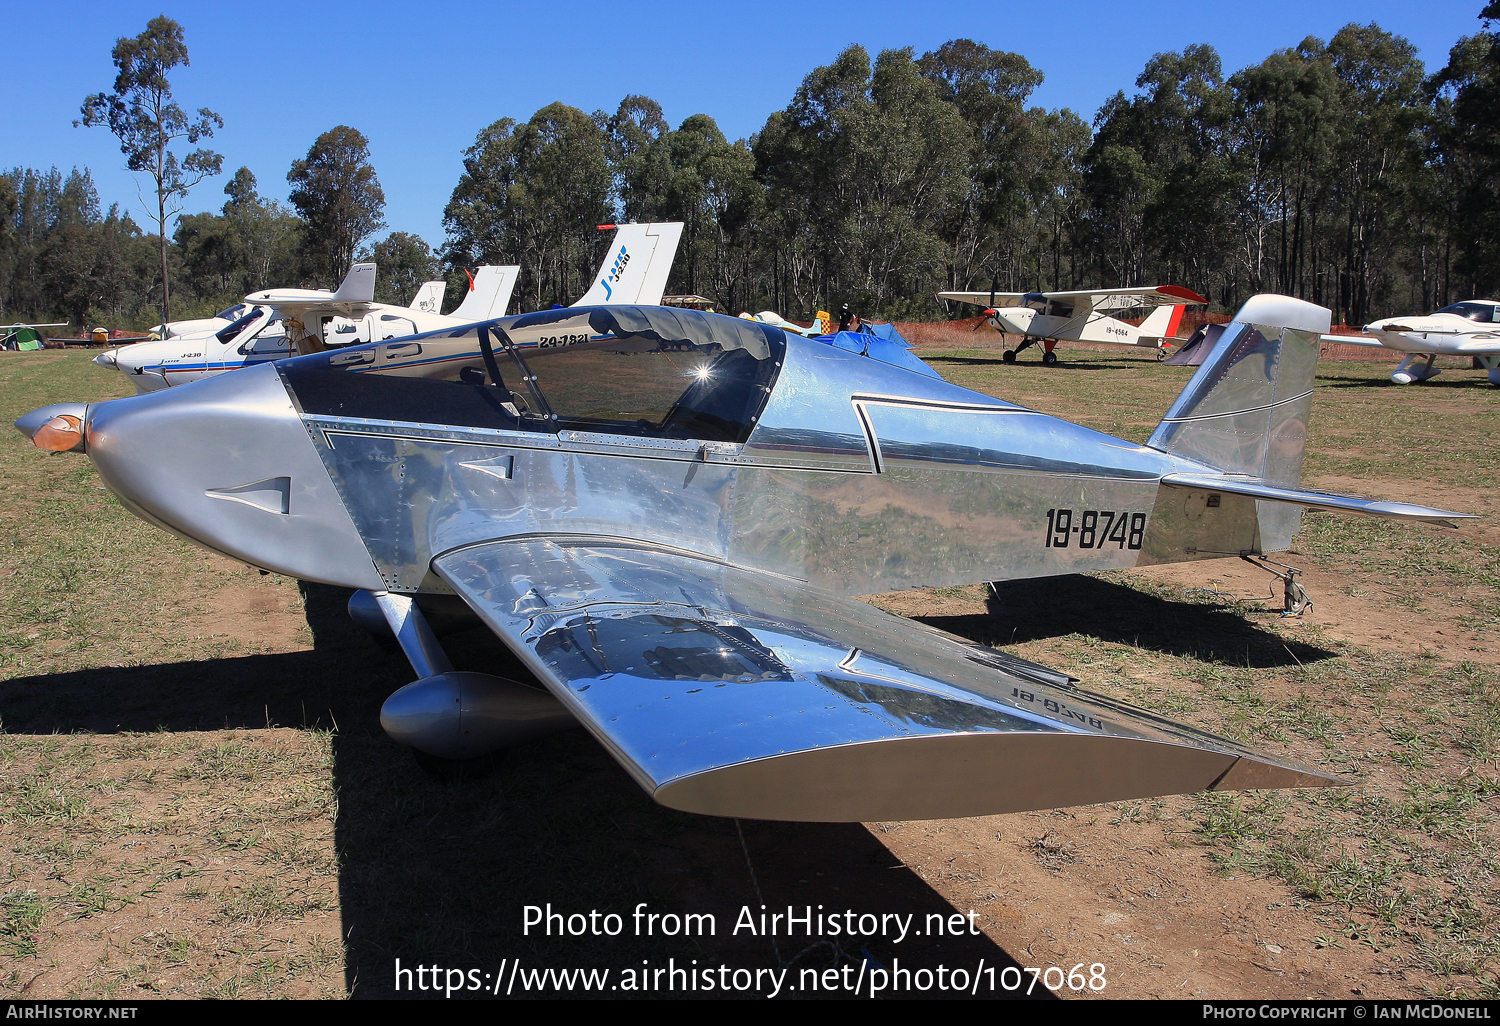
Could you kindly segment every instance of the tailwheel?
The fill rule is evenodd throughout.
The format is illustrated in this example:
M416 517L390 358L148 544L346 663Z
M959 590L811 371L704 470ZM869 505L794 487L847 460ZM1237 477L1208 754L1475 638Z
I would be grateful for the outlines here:
M1003 353L1002 359L1005 364L1012 364L1016 362L1016 352L1012 350L1008 350Z
M1042 360L1043 364L1049 366L1055 366L1058 362L1058 358L1054 352L1049 351L1044 353Z

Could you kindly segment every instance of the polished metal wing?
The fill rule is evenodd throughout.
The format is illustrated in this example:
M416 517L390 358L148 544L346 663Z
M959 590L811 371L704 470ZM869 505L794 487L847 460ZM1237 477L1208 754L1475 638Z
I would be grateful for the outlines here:
M863 821L974 816L1209 790L1336 784L1334 777L1257 755L1229 742L1078 688L1068 676L787 578L637 542L592 536L535 536L466 546L439 556L432 566L660 804L695 813L776 820Z

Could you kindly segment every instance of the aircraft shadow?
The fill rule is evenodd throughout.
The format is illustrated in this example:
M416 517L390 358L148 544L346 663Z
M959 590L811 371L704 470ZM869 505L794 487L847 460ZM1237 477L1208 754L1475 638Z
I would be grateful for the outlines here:
M1264 628L1233 606L1167 600L1109 580L1079 575L1025 581L997 582L986 615L922 617L924 623L985 644L1006 645L1077 633L1120 644L1135 646L1174 656L1260 668L1288 667L1337 656L1335 652L1285 638Z
M1428 379L1414 385L1399 385L1389 379L1390 368L1384 372L1365 380L1318 381L1319 387L1338 389L1388 387L1394 389L1493 389L1497 387L1488 381L1487 377L1461 378L1436 378Z
M832 938L769 938L735 927L743 912L799 910L911 915L914 931L953 915L956 909L859 825L736 821L681 813L654 804L597 742L581 731L557 735L455 773L426 766L383 734L377 716L384 697L413 677L400 651L383 649L346 617L344 590L304 584L305 608L315 641L311 651L21 677L0 683L0 707L9 733L187 731L299 724L333 726L333 782L338 799L335 823L346 981L355 997L396 997L394 963L478 971L485 988L518 958L522 969L608 968L615 980L624 969L763 969L790 964L789 983L799 982L801 971L849 968L851 981L865 959L889 969L994 966L996 974L1017 962L983 935ZM481 627L443 639L456 667L533 680L499 640ZM549 905L555 913L618 913L623 927L617 936L523 933L523 907ZM673 920L644 918L654 914L712 914L713 936L664 935ZM666 992L666 974L646 993L610 992L607 997L684 995ZM560 996L590 996L582 991L542 991ZM700 988L686 996L723 997ZM951 996L928 989L921 998ZM643 910L639 936L633 913ZM748 990L728 996L764 997Z

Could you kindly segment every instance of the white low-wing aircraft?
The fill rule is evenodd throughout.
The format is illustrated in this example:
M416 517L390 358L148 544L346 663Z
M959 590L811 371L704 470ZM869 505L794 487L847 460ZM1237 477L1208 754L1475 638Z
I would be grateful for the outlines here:
M338 290L280 289L258 291L224 313L244 313L227 323L205 318L207 327L183 331L157 341L140 343L109 350L94 358L94 364L119 369L141 394L304 352L460 325L501 315L511 296L518 267L480 267L461 306L447 316L438 313L445 282L424 282L410 308L373 302L375 263L354 264ZM180 329L186 322L172 322L167 329Z
M252 312L255 304L249 301L242 301L219 312L212 317L182 320L156 325L149 330L159 338L164 339L211 334L219 331ZM447 282L436 280L423 283L418 289L408 308L428 313L439 313ZM475 287L471 280L471 290Z
M1040 343L1044 348L1043 363L1051 366L1058 362L1053 349L1058 341L1104 342L1160 349L1163 341L1175 337L1184 306L1206 304L1208 299L1180 286L1164 285L1127 288L1023 293L981 292L941 292L937 297L985 307L985 319L995 330L1025 336L1017 348L1004 352L1004 362L1013 363L1018 353ZM1143 307L1157 307L1138 328L1107 314Z
M1394 317L1378 320L1364 326L1363 331L1370 337L1333 335L1323 335L1325 340L1338 343L1386 348L1406 354L1391 375L1391 381L1398 384L1409 384L1426 380L1441 372L1433 367L1437 356L1474 357L1487 369L1489 382L1500 386L1500 302L1492 300L1473 300L1453 304L1424 317Z
M162 323L147 329L160 339L178 338L191 335L195 336L218 331L251 312L253 305L243 301L232 305L211 317L180 320Z
M111 350L95 358L97 365L118 368L140 393L149 392L296 354L342 347L465 325L504 315L520 269L513 265L480 267L462 304L448 315L439 314L443 282L424 283L409 308L374 303L375 263L355 264L337 290L279 289L259 291L246 297L247 312L238 319L217 329ZM589 290L575 305L659 305L683 226L680 222L621 225Z

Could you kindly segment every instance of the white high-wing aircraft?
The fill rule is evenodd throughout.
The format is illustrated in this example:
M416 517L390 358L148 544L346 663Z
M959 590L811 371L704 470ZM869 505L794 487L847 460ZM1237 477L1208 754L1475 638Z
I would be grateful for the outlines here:
M1184 306L1206 304L1207 299L1188 289L1171 285L1127 288L1023 293L980 292L941 292L937 297L985 307L984 316L994 330L1025 336L1015 350L1007 350L1002 357L1006 363L1014 363L1017 353L1040 343L1044 347L1043 363L1050 366L1059 362L1053 350L1058 341L1106 342L1160 349L1163 341L1175 337ZM1158 307L1137 327L1106 314L1141 307Z
M1440 373L1433 365L1437 356L1474 357L1487 369L1489 382L1500 387L1500 302L1492 300L1473 300L1453 304L1424 317L1394 317L1378 320L1364 326L1363 331L1373 337L1324 335L1325 340L1338 343L1387 348L1406 354L1391 375L1391 381L1398 384L1409 384L1426 380Z
M514 265L480 267L462 304L446 316L438 313L444 283L431 281L420 288L410 308L373 303L376 264L355 264L337 291L298 289L265 290L246 296L247 314L220 329L110 350L95 358L97 365L117 367L140 393L149 392L300 353L324 350L465 325L504 315L520 269ZM659 305L683 226L676 223L622 224L588 292L575 305Z

